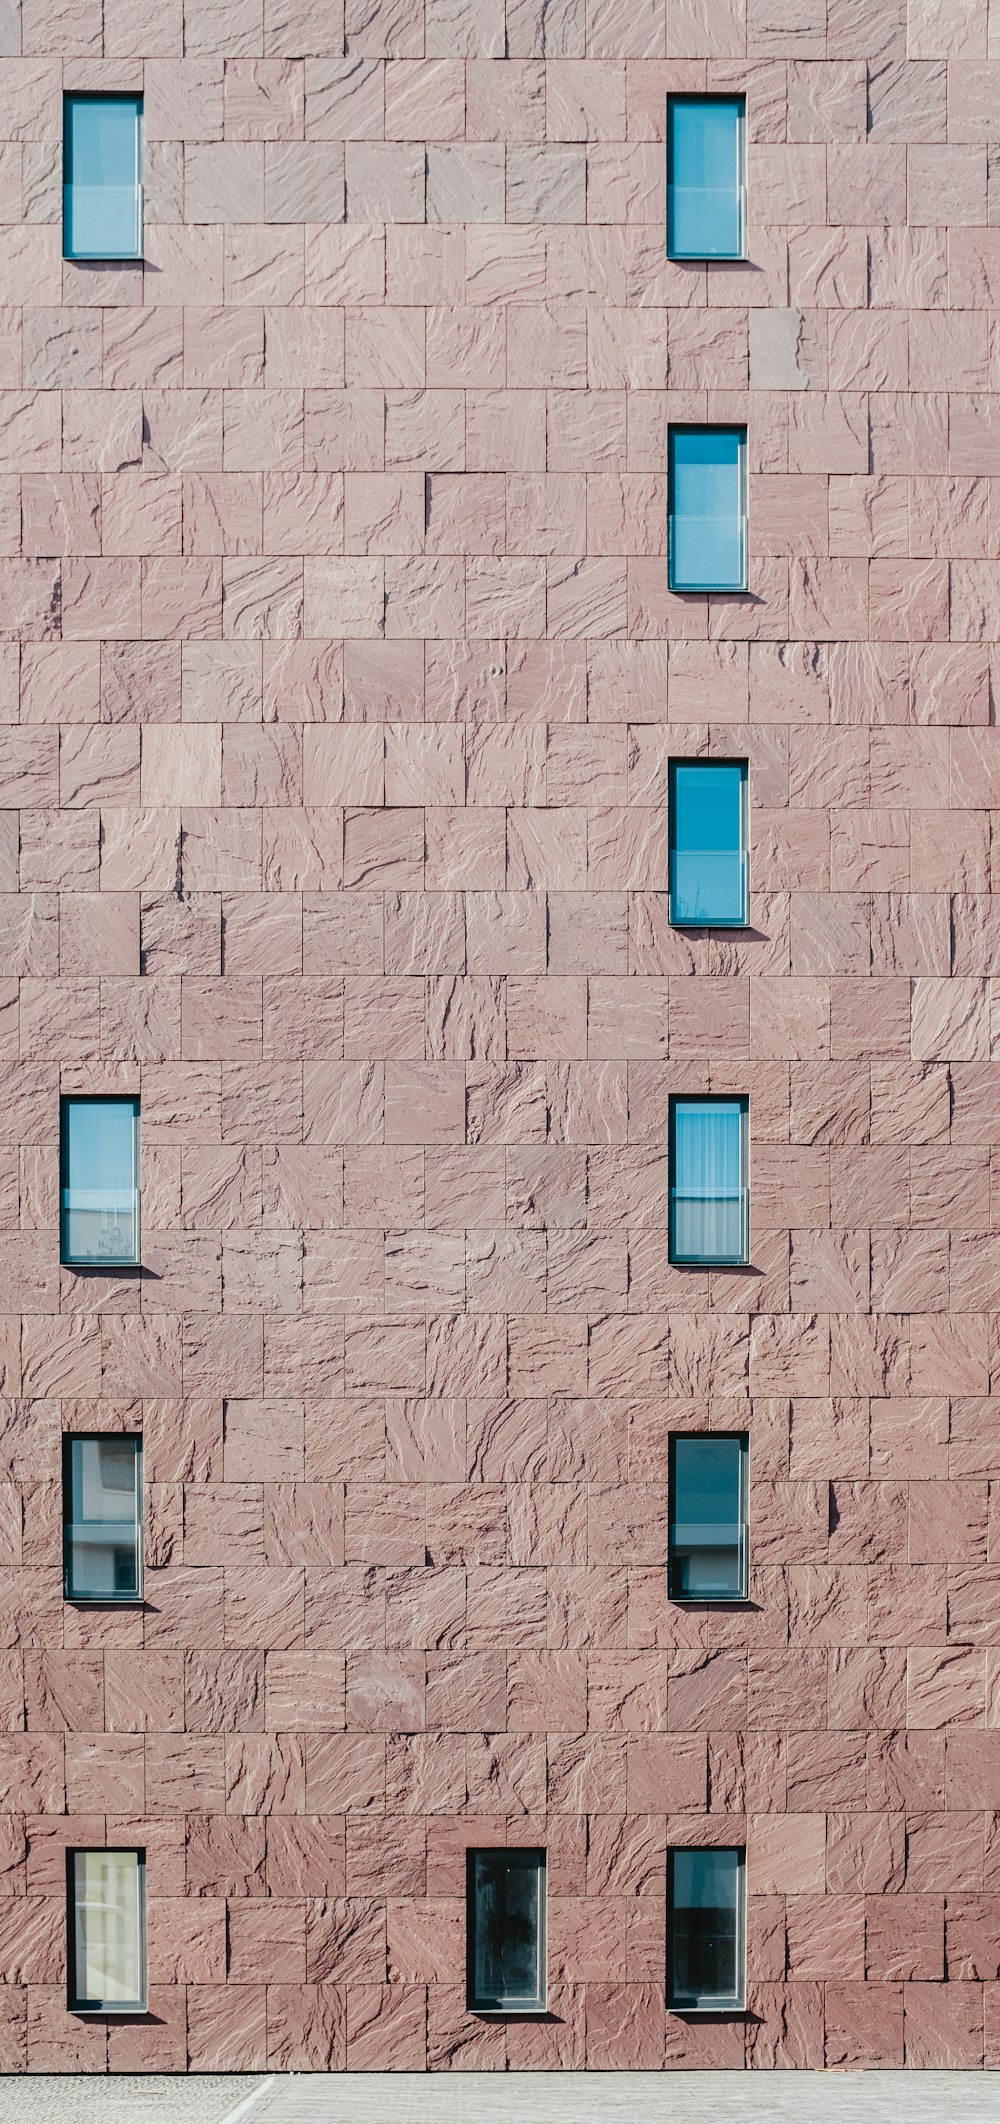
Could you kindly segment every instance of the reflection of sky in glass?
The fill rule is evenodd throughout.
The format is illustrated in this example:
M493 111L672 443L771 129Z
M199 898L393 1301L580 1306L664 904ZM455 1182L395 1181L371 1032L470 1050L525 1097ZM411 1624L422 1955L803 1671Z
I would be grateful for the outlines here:
M707 427L694 429L676 428L670 431L670 575L673 588L741 588L745 582L745 564L743 455L745 430Z
M735 1525L741 1520L741 1440L736 1437L677 1437L674 1450L674 1495L672 1503L672 1519L689 1525L710 1523Z
M140 168L141 97L111 96L83 96L66 98L64 153L64 245L67 256L99 258L137 257L141 251Z
M703 924L742 922L746 917L743 836L743 805L744 769L738 764L682 763L674 768L672 781L671 846L671 916L673 921Z
M66 1145L66 1167L64 1183L71 1191L118 1192L131 1189L134 1184L134 1146L135 1124L134 1107L131 1101L85 1101L67 1100L65 1117Z
M674 1856L674 1894L675 1908L717 1908L734 1900L738 1871L739 1855L734 1849L710 1849L706 1850L676 1850Z
M740 257L743 249L742 212L742 138L743 98L696 97L671 99L668 108L668 251L671 256L697 258Z

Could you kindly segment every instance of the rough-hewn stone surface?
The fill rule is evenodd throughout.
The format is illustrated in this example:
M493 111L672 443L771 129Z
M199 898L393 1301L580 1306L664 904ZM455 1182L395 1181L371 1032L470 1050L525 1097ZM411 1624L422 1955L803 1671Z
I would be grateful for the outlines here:
M1000 2065L1000 1532L996 1384L1000 743L991 701L1000 626L997 65L985 1L655 0L239 0L3 0L0 171L0 1877L0 2069L15 2072ZM97 1427L145 1431L149 1574L143 1612L64 1608L60 1572L59 1433ZM746 1612L683 1612L665 1597L667 1435L708 1425L751 1433L753 1600ZM725 1276L667 1266L665 1141L671 1090L751 1093L753 1268ZM464 1850L504 1839L549 1847L551 2016L504 2029L464 2011ZM682 936L667 925L665 795L672 754L750 758L754 924L747 936ZM59 1090L142 1092L143 1275L59 1271ZM148 1848L150 2017L111 2027L66 2014L63 1849L108 1838ZM670 419L747 422L750 453L751 595L676 599L665 587L665 434ZM748 1841L748 2018L698 2024L664 2010L664 1854L670 1842ZM745 90L749 125L749 263L706 270L664 261L664 114L669 89ZM62 89L144 90L146 265L62 263L59 173Z

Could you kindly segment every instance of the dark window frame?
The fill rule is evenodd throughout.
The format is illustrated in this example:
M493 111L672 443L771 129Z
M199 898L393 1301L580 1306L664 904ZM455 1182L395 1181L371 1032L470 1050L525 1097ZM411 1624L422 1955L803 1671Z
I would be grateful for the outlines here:
M479 1845L466 1851L466 2010L477 2015L501 2019L536 2018L547 2015L547 1852L544 1847ZM535 1860L537 1875L536 1969L539 1984L534 1998L507 2000L479 1995L476 1983L476 1931L478 1912L476 1889L476 1861L486 1855Z
M746 1603L749 1596L749 1434L746 1430L727 1431L671 1432L668 1443L668 1597L671 1603L687 1606L738 1606ZM674 1526L683 1523L676 1520L675 1503L677 1493L676 1450L678 1444L693 1437L733 1440L738 1445L740 1457L740 1525L742 1537L740 1554L741 1582L739 1591L719 1593L677 1590L674 1581Z
M668 588L672 594L683 596L746 596L749 586L749 501L748 428L746 422L707 421L701 422L682 421L669 423L667 439ZM713 435L727 434L739 438L738 468L739 476L739 505L738 518L741 542L741 576L738 582L703 581L699 582L678 582L675 578L675 545L672 527L675 519L675 437L688 434Z
M144 1532L143 1435L136 1432L74 1432L63 1433L62 1447L63 1599L74 1606L99 1607L140 1607L144 1605ZM70 1530L75 1523L72 1516L72 1448L75 1443L104 1442L108 1437L127 1438L134 1442L135 1479L135 1523L136 1589L122 1592L77 1590L73 1583L73 1551ZM109 1528L118 1523L109 1520Z
M745 92L708 91L668 91L666 102L665 138L666 184L666 256L669 261L681 264L726 265L747 260L747 100ZM673 189L673 113L680 106L704 105L710 102L730 104L739 110L738 155L739 174L735 185L739 208L740 240L739 249L731 252L683 251L675 248L671 240L672 223L671 196Z
M739 2016L746 2014L746 1845L672 1845L667 1851L667 1981L666 1988L667 2010L685 2017L712 2017ZM699 2001L677 1996L674 1984L674 1946L677 1907L674 1882L676 1856L695 1851L699 1853L719 1850L735 1854L738 1861L736 1872L736 1923L735 1934L736 1984L732 1995L704 1993Z
M99 1273L141 1268L141 1101L139 1095L117 1094L62 1093L60 1097L59 1124L59 1251L60 1265L74 1269L78 1273ZM111 1106L131 1107L133 1116L133 1157L135 1212L135 1242L132 1254L102 1258L72 1255L68 1241L68 1219L71 1212L63 1205L67 1184L69 1141L69 1112L75 1106Z
M705 757L677 755L668 761L668 900L670 926L680 929L699 931L722 929L743 931L750 924L749 760L746 756ZM693 768L709 770L738 768L741 774L740 845L743 885L743 906L740 916L715 918L709 921L690 920L674 912L673 860L676 850L675 831L677 815L676 780L678 770Z
M126 1844L110 1844L106 1846L68 1846L66 1853L67 1975L67 2009L76 2016L134 2018L148 2015L146 1847ZM117 1854L134 1854L138 1861L138 1947L141 1978L141 1997L134 2001L98 2000L82 1997L77 1990L77 1906L75 1861L78 1856L89 1856L105 1851Z
M145 214L144 160L145 138L144 90L106 89L63 90L62 101L62 145L61 162L62 204L61 247L64 261L86 265L142 264L144 260ZM70 133L69 106L96 102L129 104L136 108L136 160L137 248L133 251L78 251L69 249L69 223L67 209L67 193L73 189L68 174Z
M744 1269L750 1265L750 1199L749 1166L750 1158L749 1095L736 1093L670 1094L668 1102L668 1194L669 1198L668 1257L671 1266L724 1270L729 1269ZM676 1128L678 1110L693 1104L715 1104L739 1107L741 1114L741 1201L742 1251L739 1256L715 1256L679 1254L676 1247L675 1224Z

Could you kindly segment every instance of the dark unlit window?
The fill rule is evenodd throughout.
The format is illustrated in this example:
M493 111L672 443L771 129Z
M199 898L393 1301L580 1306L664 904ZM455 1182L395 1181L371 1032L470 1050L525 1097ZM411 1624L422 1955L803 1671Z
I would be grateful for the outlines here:
M142 1536L141 1439L135 1434L111 1434L65 1437L63 1476L64 1520L64 1589L67 1600L106 1603L139 1601L142 1594Z
M741 2011L744 2001L744 1849L722 1847L671 1850L668 1862L668 2004L677 2011Z
M545 1852L537 1849L488 1849L468 1853L468 1999L471 2010L500 2013L539 2012L545 2008Z

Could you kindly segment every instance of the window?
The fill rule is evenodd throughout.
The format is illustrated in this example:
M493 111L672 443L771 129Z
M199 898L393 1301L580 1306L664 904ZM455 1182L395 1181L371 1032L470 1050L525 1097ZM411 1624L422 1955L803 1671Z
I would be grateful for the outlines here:
M66 1097L61 1105L61 1258L64 1264L80 1266L137 1266L139 1259L139 1107L138 1100Z
M748 1442L746 1434L704 1435L679 1434L670 1440L669 1592L672 1600L741 1600L747 1597L748 1542L747 1537L747 1494Z
M141 141L142 97L134 95L76 94L64 98L64 254L67 258L99 260L138 259L142 257L142 158Z
M705 1097L701 1098L675 1097L670 1101L670 1259L674 1264L745 1265L749 1233L747 1174L748 1108L746 1098Z
M744 1851L740 1848L673 1849L668 1858L668 2003L676 2011L742 2011L744 1999Z
M107 1603L142 1600L142 1538L141 1439L133 1434L108 1434L66 1437L63 1444L64 1597L68 1600Z
M668 503L669 588L678 592L745 590L747 585L746 458L746 430L740 427L672 427L669 432Z
M670 920L676 926L745 926L748 919L747 801L747 764L739 761L676 760L669 764L669 797Z
M537 1849L487 1849L468 1853L468 2000L470 2009L479 2012L524 2013L545 2011L545 1852Z
M672 95L667 100L668 257L679 260L739 259L745 255L745 100L742 96Z
M142 1849L70 1850L67 1855L68 1875L69 2009L76 2012L111 2013L146 2012L145 1933L145 1853Z

